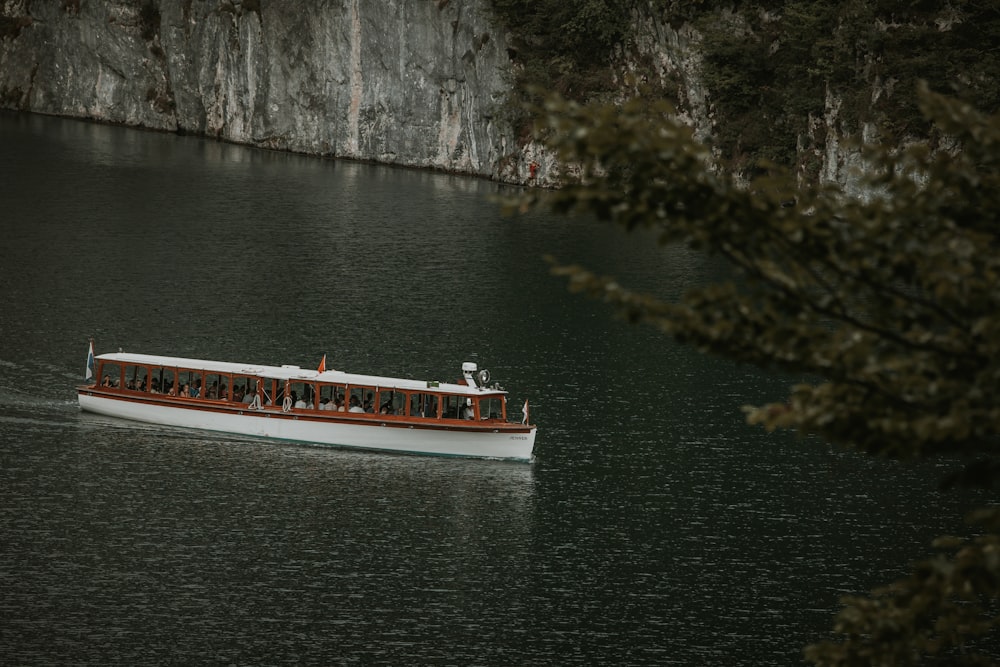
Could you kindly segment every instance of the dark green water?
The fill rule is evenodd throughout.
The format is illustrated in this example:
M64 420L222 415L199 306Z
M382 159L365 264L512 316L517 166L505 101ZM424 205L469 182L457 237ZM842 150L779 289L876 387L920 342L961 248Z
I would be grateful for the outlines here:
M6 664L184 664L725 665L799 664L803 644L825 637L841 595L860 592L899 575L935 534L959 530L962 501L934 492L938 470L881 463L745 425L738 407L780 398L787 382L681 349L654 333L613 320L605 307L568 294L540 257L547 252L667 295L717 276L718 268L690 254L580 221L502 218L488 197L506 192L494 184L445 175L289 156L199 140L38 117L0 115L0 297L0 650ZM383 455L286 445L155 428L81 415L74 400L90 335L100 352L116 350L274 364L318 364L366 373L452 379L463 361L476 361L511 391L515 403L530 398L539 432L533 465Z

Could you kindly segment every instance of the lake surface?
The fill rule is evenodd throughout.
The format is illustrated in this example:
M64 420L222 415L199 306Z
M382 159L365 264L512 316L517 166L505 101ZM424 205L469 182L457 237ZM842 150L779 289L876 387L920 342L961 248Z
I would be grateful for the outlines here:
M454 176L267 152L203 140L41 117L0 114L0 296L0 650L6 664L108 664L800 665L802 645L825 638L841 598L899 577L936 534L958 531L969 499L936 492L939 468L888 463L745 425L739 407L782 398L790 381L701 356L649 330L621 323L605 306L568 293L541 257L547 252L669 297L722 274L721 267L696 255L583 221L551 217L503 218L491 197L517 192L492 183ZM386 455L275 443L140 425L80 414L75 397L91 335L99 353L118 350L268 364L318 364L358 372L451 381L464 361L475 361L511 392L513 406L529 398L539 430L533 464Z

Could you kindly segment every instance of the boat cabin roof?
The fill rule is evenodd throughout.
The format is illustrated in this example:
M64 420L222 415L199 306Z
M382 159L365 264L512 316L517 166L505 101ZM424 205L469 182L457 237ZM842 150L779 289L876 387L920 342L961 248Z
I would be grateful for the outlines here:
M465 384L426 381L349 373L336 370L328 370L322 373L292 365L274 366L260 365L119 352L98 355L96 359L146 366L159 366L219 373L228 373L283 380L321 382L325 383L370 386L381 388L428 392L477 396L506 394L504 390L470 386Z

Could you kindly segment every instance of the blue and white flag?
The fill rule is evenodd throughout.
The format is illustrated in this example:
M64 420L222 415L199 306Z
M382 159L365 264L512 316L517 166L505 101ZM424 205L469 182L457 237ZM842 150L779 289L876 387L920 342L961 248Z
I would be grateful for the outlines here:
M90 380L94 378L95 365L95 361L93 340L90 340L85 377L86 380Z

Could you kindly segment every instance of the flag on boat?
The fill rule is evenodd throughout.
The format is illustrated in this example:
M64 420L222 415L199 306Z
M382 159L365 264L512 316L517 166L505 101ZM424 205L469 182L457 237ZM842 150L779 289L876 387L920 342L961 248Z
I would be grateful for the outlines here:
M94 349L93 340L90 339L85 376L86 381L94 378L95 362Z
M326 371L326 355L324 354L318 368L318 372L322 373Z
M528 424L529 420L529 407L528 400L526 398L522 409L523 415L522 424Z

